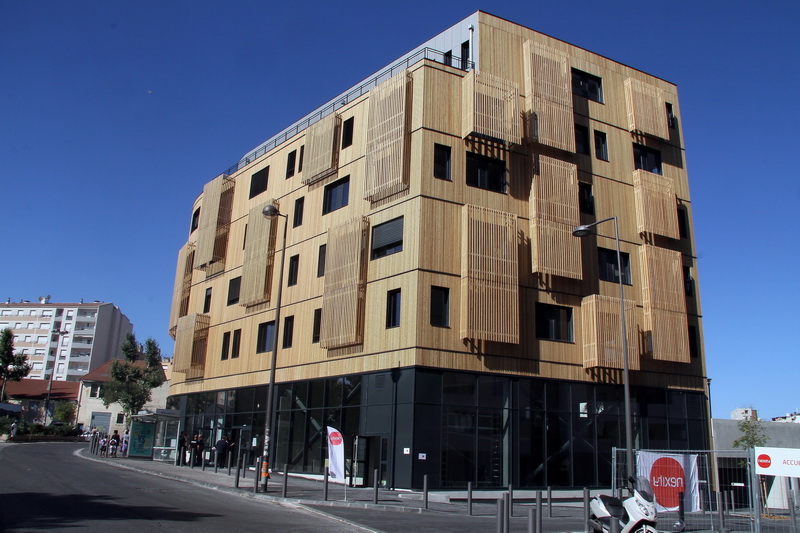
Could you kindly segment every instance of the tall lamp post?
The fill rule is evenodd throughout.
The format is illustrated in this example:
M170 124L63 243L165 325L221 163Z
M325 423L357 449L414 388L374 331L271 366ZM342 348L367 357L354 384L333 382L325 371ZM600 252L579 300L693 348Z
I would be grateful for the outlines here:
M625 316L623 272L621 258L618 218L614 215L590 224L577 226L573 231L573 235L577 237L585 237L594 233L593 228L602 223L614 220L618 272L621 328L623 359L623 374L626 439L626 465L628 477L635 475L634 470L632 435L632 422L630 392L628 345Z
M275 380L275 375L277 363L278 335L280 320L282 291L287 228L288 228L288 216L283 214L273 204L269 204L262 209L262 215L272 221L280 216L284 218L283 238L281 248L280 265L276 303L275 324L273 337L270 372L266 410L262 462L262 489L266 493L269 479L270 443L271 422L273 417L273 403Z
M47 420L49 404L50 404L52 388L54 376L57 367L58 353L59 348L60 344L61 336L70 333L66 330L53 329L51 333L55 333L58 337L56 351L54 355L54 359L53 366L50 376L47 393L45 405L45 409L44 424L47 425Z

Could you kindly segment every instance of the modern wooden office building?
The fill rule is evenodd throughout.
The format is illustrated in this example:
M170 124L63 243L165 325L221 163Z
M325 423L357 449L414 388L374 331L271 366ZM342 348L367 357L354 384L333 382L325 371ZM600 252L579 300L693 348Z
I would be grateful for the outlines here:
M273 341L277 339L271 464L297 472L322 473L327 426L344 434L347 462L358 482L370 483L375 468L386 487L420 487L426 473L431 487L559 487L608 486L611 481L612 447L625 447L620 307L625 308L636 449L704 449L708 447L707 384L690 199L676 85L495 16L478 11L338 96L243 157L239 163L204 185L193 206L186 206L188 238L179 251L170 328L176 340L170 402L184 413L184 430L214 439L230 433L244 453L261 454ZM623 257L619 271L613 221L597 225L595 236L575 238L573 228L617 216ZM285 216L270 219L262 214L272 204ZM624 306L620 306L619 277L624 283Z

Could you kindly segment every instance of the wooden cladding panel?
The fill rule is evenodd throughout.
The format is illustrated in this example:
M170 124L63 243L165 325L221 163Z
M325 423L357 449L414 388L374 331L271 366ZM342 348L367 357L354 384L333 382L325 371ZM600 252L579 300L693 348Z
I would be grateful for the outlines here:
M466 204L462 209L461 313L461 337L509 343L519 343L519 274L517 232L517 215Z
M643 305L647 308L656 308L675 312L686 313L685 287L683 277L682 256L680 252L646 244L641 246L639 250L642 280Z
M408 189L408 133L411 103L411 75L405 71L369 91L369 106L366 155L366 174L364 198L374 202Z
M534 97L532 103L532 109L530 115L531 138L542 144L570 152L575 152L574 114L572 109L556 103Z
M274 262L275 241L274 221L262 215L263 208L271 204L277 206L277 202L270 201L252 208L248 213L247 232L244 254L240 292L240 306L251 306L270 301L270 296L272 266Z
M633 174L634 190L637 220L637 228L640 234L652 233L675 239L679 238L677 207L677 201L674 189L674 182L672 178L655 174L642 170L635 170Z
M580 240L571 234L575 226L544 220L531 219L530 226L532 261L532 272L550 274L573 279L582 279L582 260Z
M222 192L224 177L221 176L205 184L203 191L203 198L197 232L197 240L195 256L195 268L201 268L213 261L214 247L216 236L220 202Z
M688 326L687 314L654 308L645 308L644 313L645 328L650 331L650 348L654 360L667 361L682 363L691 363L691 357L689 349Z
M335 173L338 168L340 116L334 112L307 128L305 136L306 143L302 183L307 185L323 179Z
M669 140L669 131L663 90L647 83L631 78L627 78L624 83L629 130L633 132L638 132Z
M527 112L529 117L530 137L539 143L571 152L575 152L574 121L570 66L566 55L559 51L538 43L526 41L524 45L524 72Z
M364 302L366 275L366 241L369 224L366 218L360 217L331 228L328 232L325 263L325 284L323 298L320 346L327 349L363 343Z
M195 244L190 241L180 248L178 255L174 287L172 303L170 315L170 334L174 340L177 329L178 319L188 313L188 307L192 276Z
M504 141L508 143L520 144L521 138L519 99L519 90L517 84L490 74L473 70L462 79L462 110L463 114L462 131L463 138L476 134Z
M581 332L583 340L583 368L604 368L623 369L623 356L620 315L620 299L614 297L598 295L593 295L583 298L581 305ZM628 362L630 370L640 370L640 360L638 350L638 342L630 342L631 334L636 332L635 303L629 300L625 300L625 317L628 340Z
M202 377L202 372L204 368L207 348L208 331L210 322L210 315L198 314L190 314L178 319L175 348L173 360L173 370L186 374L187 379L193 377Z

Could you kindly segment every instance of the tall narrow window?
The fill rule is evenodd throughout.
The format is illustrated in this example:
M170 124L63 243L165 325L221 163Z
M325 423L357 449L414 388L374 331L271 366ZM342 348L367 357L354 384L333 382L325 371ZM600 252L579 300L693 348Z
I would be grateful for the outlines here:
M342 149L346 148L352 145L353 143L354 117L352 117L342 122Z
M437 327L449 327L449 288L443 287L431 286L430 325Z
M619 273L616 250L612 250L603 248L598 248L598 258L599 278L604 281L619 283ZM623 252L620 254L622 264L623 276L622 278L623 284L632 285L629 255L628 253Z
M569 342L573 342L573 329L572 308L540 303L536 303L535 311L536 315L536 335L539 339Z
M212 288L210 287L206 289L203 308L203 313L209 313L210 309L212 292Z
M591 184L584 182L579 182L579 208L582 213L593 215L595 214L594 201L593 193Z
M302 225L303 221L304 201L304 197L299 197L301 198L296 199L295 203L293 221L293 227L297 227Z
M256 343L256 353L264 353L272 350L274 344L275 324L274 320L269 322L261 323L258 327Z
M453 57L452 50L449 50L443 54L443 63L448 66L452 66L452 61Z
M678 207L678 218L679 236L682 240L689 237L688 227L689 227L687 211L685 207Z
M662 164L660 151L638 144L634 143L633 146L635 168L647 171L648 172L661 175L662 173Z
M288 271L287 282L287 286L293 286L297 284L298 273L299 265L299 255L295 255L290 257Z
M684 280L685 292L686 296L694 296L694 281L691 275L691 269L687 266L683 266L683 276Z
M323 277L325 272L326 250L326 244L324 244L319 247L318 261L317 270L317 277Z
M668 127L672 129L676 128L676 121L672 103L665 103L668 122Z
M221 353L221 360L227 360L229 356L230 343L231 337L231 332L224 332L223 335Z
M229 282L228 296L227 303L228 306L233 305L239 302L241 280L241 276L232 279Z
M295 170L297 151L293 150L288 154L287 158L286 179L290 178L295 175Z
M371 259L376 259L402 251L403 247L403 217L399 217L385 223L374 226L372 233L372 238Z
M313 320L312 339L312 343L319 343L320 339L321 323L321 315L322 309L320 308L314 310Z
M349 187L349 176L347 176L326 186L324 190L323 203L323 209L322 214L324 215L344 207L348 205Z
M201 208L198 207L193 213L190 228L190 233L194 232L199 227L200 211Z
M251 199L267 190L269 171L269 165L263 169L253 174L251 178L249 197Z
M470 41L466 41L461 44L461 68L464 70L468 70L469 66L470 56Z
M401 289L395 289L387 292L386 321L386 328L394 328L400 326Z
M590 154L589 141L589 131L587 127L576 123L574 127L575 131L575 135L576 153L587 155Z
M239 357L240 346L241 336L241 329L237 329L233 331L233 335L231 349L231 360Z
M292 347L293 336L294 320L294 316L287 316L284 320L283 331L282 348L286 349Z
M466 157L466 183L470 186L484 189L495 192L506 193L505 161L491 158L471 152L467 152Z
M304 150L304 146L303 144L300 148L300 152L299 157L297 173L302 172L303 168Z
M452 147L438 144L434 144L434 169L433 173L435 178L450 181L452 180L451 171L451 148Z
M594 133L595 157L600 160L607 161L609 160L608 154L607 137L606 133L601 131L595 130Z

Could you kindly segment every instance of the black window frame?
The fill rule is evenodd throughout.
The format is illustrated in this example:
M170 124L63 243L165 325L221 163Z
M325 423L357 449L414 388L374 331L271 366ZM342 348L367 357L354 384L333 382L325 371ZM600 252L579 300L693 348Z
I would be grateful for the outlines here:
M386 329L391 329L400 327L401 303L401 289L398 288L387 291L386 308Z
M593 190L592 184L583 181L579 181L579 209L582 214L595 215L595 210Z
M212 288L207 286L204 299L203 309L203 313L205 314L209 313L211 305L212 293Z
M297 153L297 150L292 150L287 156L287 161L286 174L285 178L288 179L295 175L295 169Z
M350 176L348 175L325 186L324 190L322 212L323 216L348 206L349 202L349 188Z
M452 148L451 146L434 143L433 166L433 176L434 178L446 181L452 181Z
M574 124L575 142L575 150L577 154L590 155L589 132L589 127L579 124Z
M640 169L654 174L663 175L663 163L661 155L661 151L638 143L633 143L633 149L634 165L635 169ZM651 156L653 159L651 164L650 160Z
M274 338L275 332L275 320L264 322L259 324L257 332L255 352L257 354L271 352L273 348L275 340Z
M241 280L241 276L229 279L228 293L227 300L227 307L238 303L240 298Z
M574 95L577 95L599 103L604 103L604 99L602 82L602 78L584 71L574 68L571 69L572 79L572 91Z
M285 316L283 325L282 346L283 349L291 348L293 341L294 319L295 319L294 315Z
M493 158L472 152L467 151L466 154L466 184L469 186L503 194L507 194L506 164L505 160ZM499 171L503 177L497 176Z
M295 200L294 210L293 217L293 228L301 226L303 222L304 208L304 195Z
M607 133L599 130L594 130L594 145L595 157L599 160L609 162Z
M297 172L298 173L302 172L303 168L304 152L304 145L301 145L300 150L298 161L298 165Z
M231 333L232 332L228 331L223 333L222 343L221 350L221 360L226 360L229 358L229 354L231 338Z
M287 277L287 286L295 286L298 280L299 262L299 254L290 257L289 261Z
M198 207L193 213L190 225L190 234L197 230L199 226L199 221L200 217L201 207Z
M240 352L241 340L241 329L237 329L233 331L231 346L231 352L230 359L234 359L239 357Z
M270 167L266 165L266 167L252 174L251 178L249 194L249 200L265 192L268 188L269 176L269 171Z
M319 246L318 254L317 273L317 277L323 277L325 273L326 250L327 246L325 243Z
M431 326L435 327L446 328L450 328L450 291L449 287L435 286L431 285L430 310L430 317L429 322Z
M377 259L398 253L403 250L404 218L405 217L401 216L380 224L373 226L371 240L371 250L370 254L371 260Z
M535 327L537 339L557 342L574 343L574 316L573 309L569 307L537 302L535 309ZM566 337L561 336L566 331ZM563 321L567 324L562 325Z
M321 319L322 309L318 308L314 310L312 332L312 344L320 342L321 324Z
M353 142L354 134L354 117L350 117L342 122L342 141L341 148L344 149L348 147L352 146Z
M598 262L598 276L600 280L615 283L619 283L619 276L617 272L617 254L616 250L600 247L597 248ZM623 273L622 280L624 285L632 285L632 276L630 262L630 255L625 252L620 252Z

